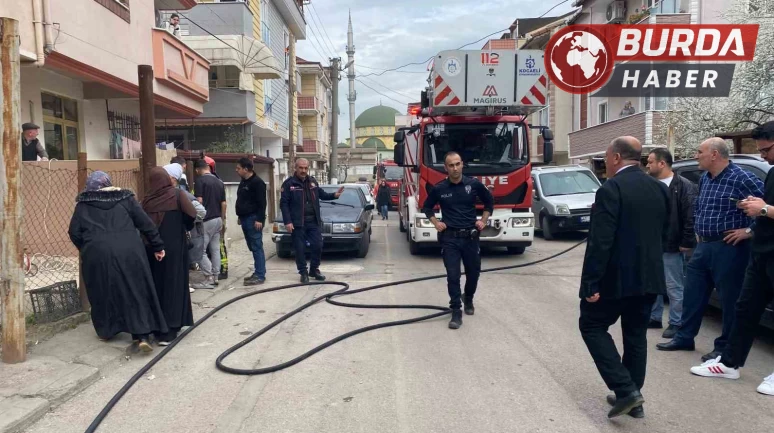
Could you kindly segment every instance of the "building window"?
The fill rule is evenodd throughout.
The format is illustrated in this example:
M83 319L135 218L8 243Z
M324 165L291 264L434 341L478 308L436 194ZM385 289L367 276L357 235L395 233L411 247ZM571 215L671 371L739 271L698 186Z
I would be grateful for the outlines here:
M239 88L240 80L240 73L239 69L233 66L215 66L210 68L210 77L209 84L210 88Z
M79 130L77 101L42 92L41 97L42 102L44 139L49 159L70 160L77 159L79 148L78 135Z
M289 58L290 41L288 32L284 30L284 48L285 52L284 65L284 69L286 73L288 72L290 59Z
M666 97L652 97L653 93L651 89L645 93L644 100L645 111L653 110L660 111L667 110L667 106L668 100Z
M264 86L264 97L265 111L267 115L270 115L272 111L272 106L273 102L272 99L272 95L271 80L267 79L263 80Z
M130 5L129 0L94 0L98 3L110 11L124 20L128 23L130 22Z
M268 13L267 0L262 0L261 2L260 13L262 40L266 46L270 46L270 33L268 23Z
M608 105L607 101L603 101L605 102L600 102L598 105L598 124L606 123L608 119Z

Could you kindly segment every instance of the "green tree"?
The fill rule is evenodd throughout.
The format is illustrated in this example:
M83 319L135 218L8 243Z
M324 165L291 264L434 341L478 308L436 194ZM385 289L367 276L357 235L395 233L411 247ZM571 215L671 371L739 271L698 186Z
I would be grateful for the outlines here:
M214 142L207 148L207 152L212 153L246 153L251 151L250 139L241 132L236 130L233 126L229 126L223 134L223 140Z

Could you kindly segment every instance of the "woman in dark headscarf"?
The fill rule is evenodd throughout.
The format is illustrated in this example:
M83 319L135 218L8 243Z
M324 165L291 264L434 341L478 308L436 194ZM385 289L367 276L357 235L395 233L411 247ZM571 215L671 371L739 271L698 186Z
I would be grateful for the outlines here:
M142 203L143 208L157 227L165 246L166 256L162 262L152 261L153 250L151 245L147 248L155 286L169 331L155 334L160 345L166 345L177 337L178 333L183 326L192 326L193 320L189 286L189 268L186 232L192 230L196 216L196 210L183 192L173 186L170 176L164 168L155 167L150 170L148 192Z
M69 232L70 239L79 250L83 265L83 278L91 308L91 318L98 336L105 341L122 332L130 332L141 350L147 352L152 350L148 334L156 332L167 332L167 326L156 293L144 246L138 230L144 235L153 251L153 262L164 259L164 244L153 222L142 209L131 191L113 187L107 173L96 171L88 177L85 190L78 195L76 207L70 223Z

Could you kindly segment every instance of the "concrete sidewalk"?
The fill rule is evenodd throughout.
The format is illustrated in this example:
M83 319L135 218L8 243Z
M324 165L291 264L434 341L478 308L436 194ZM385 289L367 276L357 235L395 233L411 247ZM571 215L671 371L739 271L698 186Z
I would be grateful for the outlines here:
M137 371L159 352L160 348L156 347L150 355L140 354L132 343L130 334L121 334L107 342L100 341L96 335L89 319L79 324L75 320L69 325L75 328L57 334L46 341L29 344L27 362L12 365L4 363L0 369L0 432L17 432L29 427L49 411L57 407L105 376L103 372L127 368ZM231 290L253 271L252 255L242 241L233 243L228 247L229 265L229 279L221 280L216 290L196 290L191 296L195 321L208 311L207 301L218 293ZM270 227L264 230L264 250L268 260L275 255L275 247L271 239Z

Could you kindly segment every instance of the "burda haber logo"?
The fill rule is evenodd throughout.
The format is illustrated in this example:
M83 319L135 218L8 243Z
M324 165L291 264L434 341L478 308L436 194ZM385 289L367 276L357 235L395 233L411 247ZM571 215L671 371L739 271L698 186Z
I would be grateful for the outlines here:
M549 78L559 89L576 94L592 93L596 96L633 97L647 94L658 97L725 97L729 95L736 62L753 60L759 28L757 24L729 24L703 25L658 24L654 25L574 25L566 27L555 34L547 44L544 62Z

